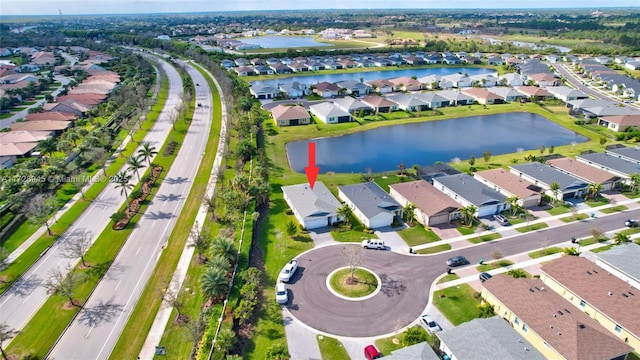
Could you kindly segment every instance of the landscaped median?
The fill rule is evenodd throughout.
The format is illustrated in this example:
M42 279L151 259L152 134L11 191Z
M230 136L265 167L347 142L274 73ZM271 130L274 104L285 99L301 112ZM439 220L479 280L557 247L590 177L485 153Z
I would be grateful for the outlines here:
M68 302L67 298L59 295L53 295L48 299L30 321L8 347L9 351L22 357L31 354L43 359L72 319L81 308L65 306ZM126 229L119 231L114 230L110 227L106 228L99 236L84 257L91 266L86 267L78 265L73 271L83 277L84 281L73 293L73 297L77 304L84 304L97 284L108 269L149 204L149 200L146 200L138 213L134 216ZM189 122L179 122L176 126L176 130L172 136L173 140L182 143L189 127ZM156 156L154 163L166 169L170 168L176 155L172 155L168 157ZM153 198L159 187L160 181L153 186L150 198ZM194 102L190 104L191 111L186 115L191 116L193 110ZM166 147L170 139L166 140L162 148ZM163 149L159 149L161 155Z

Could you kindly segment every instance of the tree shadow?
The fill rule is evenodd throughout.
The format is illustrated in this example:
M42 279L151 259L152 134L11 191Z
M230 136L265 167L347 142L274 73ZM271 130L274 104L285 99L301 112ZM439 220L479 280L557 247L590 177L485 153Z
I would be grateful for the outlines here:
M14 282L9 291L9 293L19 297L24 298L30 296L35 288L41 286L43 283L42 279L35 275L28 278L21 278Z
M172 193L167 195L163 194L157 195L156 198L157 199L160 201L170 201L168 202L175 201L181 199L181 195Z
M98 304L94 306L90 307L85 307L82 311L79 318L80 323L88 326L95 327L102 322L110 322L118 313L122 312L124 306L119 304L114 304L110 301L105 303L101 299Z
M98 208L100 209L104 209L110 206L117 204L118 197L109 197L109 198L93 200L93 205Z
M108 269L105 274L105 278L111 280L116 279L117 274L122 274L128 267L122 265L118 263L111 263L109 268Z
M180 177L172 178L165 178L164 181L170 184L181 184L186 182L190 179L182 177L178 176Z
M385 274L381 274L380 277L382 285L380 291L381 292L388 297L392 297L396 295L400 295L406 290L406 286L397 280L391 279Z
M144 215L145 217L146 218L151 220L168 219L175 217L175 215L165 212L160 211L156 212L149 212Z

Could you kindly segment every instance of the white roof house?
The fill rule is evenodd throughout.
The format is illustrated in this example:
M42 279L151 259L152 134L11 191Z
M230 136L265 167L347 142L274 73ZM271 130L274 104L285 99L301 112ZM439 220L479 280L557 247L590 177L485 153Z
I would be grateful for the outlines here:
M314 115L321 121L327 124L331 124L347 122L353 121L350 113L338 106L333 103L327 102L311 105L308 110Z
M342 205L322 182L318 181L314 185L313 190L307 183L285 186L282 187L285 200L293 212L294 216L305 229L315 229L330 226L335 223L343 220L338 214L338 210Z

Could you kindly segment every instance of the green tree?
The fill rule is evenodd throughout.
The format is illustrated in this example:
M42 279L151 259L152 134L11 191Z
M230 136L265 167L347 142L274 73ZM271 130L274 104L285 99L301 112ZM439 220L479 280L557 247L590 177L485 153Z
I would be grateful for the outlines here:
M227 272L231 271L231 264L228 259L221 254L217 254L212 257L212 258L208 264L208 266L216 268L219 268Z
M549 188L553 195L553 199L552 201L553 203L557 203L559 200L559 195L561 191L561 187L560 184L554 181L550 184L550 188Z
M124 195L126 202L127 208L130 212L130 204L128 196L128 190L134 187L129 183L130 177L126 172L122 171L115 175L115 176L112 180L115 184L115 188L120 190L120 194Z
M462 207L460 211L461 211L463 222L466 226L467 225L471 226L473 223L473 219L475 218L475 214L477 210L477 207L473 205L467 205L469 206Z
M297 227L294 221L289 221L286 225L286 232L289 237L292 238L296 235L297 231Z
M541 145L539 149L541 154L543 154L545 152L546 148L544 144L542 145Z
M630 173L630 185L629 183L630 190L631 192L636 193L640 187L640 174L636 173L632 173L631 175Z
M563 252L565 255L574 256L579 256L580 254L580 252L574 247L565 247L564 249L563 247Z
M54 235L50 228L49 220L49 215L56 209L54 204L56 200L54 196L43 194L39 194L32 197L27 203L23 210L24 215L28 218L31 223L39 225L44 224L46 227L49 235Z
M290 356L284 344L280 343L275 343L270 346L267 350L265 355L266 359L267 360L285 360L289 359Z
M228 259L230 263L234 262L236 255L236 251L235 246L232 239L223 236L219 236L214 239L211 245L211 250L214 255L219 254L223 255L227 259Z
M475 160L476 162L475 156L471 156L469 160L468 161L469 164L472 168L475 164Z
M48 138L43 140L38 143L38 147L42 155L45 156L51 155L52 153L56 151L57 147L56 140L52 138Z
M592 183L588 185L587 190L588 197L592 200L595 200L603 189L602 185L598 183Z
M343 220L346 226L349 226L350 222L349 218L352 211L352 210L349 206L345 204L346 205L341 206L337 211L338 216L343 218Z
M613 238L613 243L616 245L620 245L626 243L631 242L631 240L630 236L622 232L619 232L615 234Z
M485 304L478 305L479 313L479 317L482 318L489 318L494 316L495 314L494 306L492 304L488 303L483 303Z
M149 167L151 167L151 160L158 152L156 151L156 147L152 146L149 142L143 142L141 147L137 152L137 153L140 158L148 163Z
M415 204L414 204L410 202L405 205L403 209L403 213L407 222L408 222L410 226L411 226L415 217L415 212L416 208Z
M218 334L215 343L217 349L225 353L227 356L229 351L235 344L236 340L236 334L231 328L223 327Z
M548 153L551 154L553 154L555 150L555 149L554 145L551 144L548 149Z
M512 217L517 215L517 214L521 208L520 204L519 203L520 198L519 197L514 195L515 196L511 196L506 199L506 203L509 205L511 214Z
M487 163L490 159L492 155L490 151L489 150L485 150L487 151L484 151L483 156L484 162Z
M211 245L211 238L205 233L197 230L199 227L196 221L196 226L191 230L190 237L190 241L189 246L194 248L198 256L199 261L203 262L207 259L205 255Z
M140 169L145 168L141 161L140 157L136 157L132 156L128 160L126 164L128 165L127 170L132 172L136 174L138 182L140 182L139 168Z
M402 340L403 346L409 346L417 344L423 342L427 341L427 335L424 330L416 326L409 328L403 333Z
M604 136L602 136L599 141L600 145L603 146L607 143L607 138Z
M218 268L211 267L207 267L207 268L201 278L200 284L204 295L209 298L219 298L226 293L228 287L228 283L227 272L222 269Z

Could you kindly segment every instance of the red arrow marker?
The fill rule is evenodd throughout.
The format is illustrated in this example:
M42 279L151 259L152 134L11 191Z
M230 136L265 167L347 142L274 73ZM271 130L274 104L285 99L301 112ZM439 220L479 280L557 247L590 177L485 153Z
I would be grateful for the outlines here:
M320 169L319 167L315 166L315 161L316 157L315 150L315 142L308 142L308 166L304 168L310 186L312 190L315 184L316 179Z

